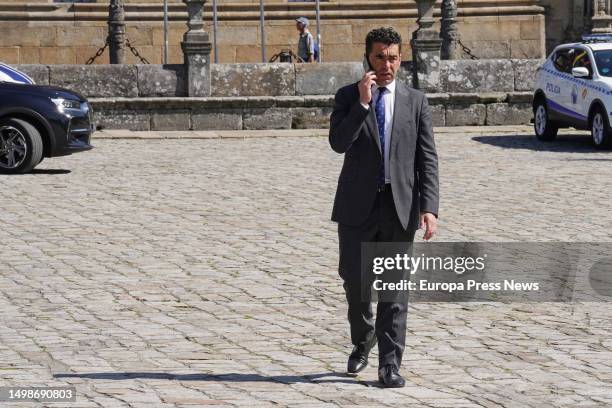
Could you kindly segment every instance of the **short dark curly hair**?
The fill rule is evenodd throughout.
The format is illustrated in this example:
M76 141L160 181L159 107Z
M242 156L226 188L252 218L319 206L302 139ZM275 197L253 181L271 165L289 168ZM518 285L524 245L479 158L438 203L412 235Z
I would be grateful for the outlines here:
M379 42L385 44L385 45L398 44L399 50L401 53L401 37L399 33L395 31L392 27L382 27L371 30L367 35L366 38L366 55L370 54L374 42Z

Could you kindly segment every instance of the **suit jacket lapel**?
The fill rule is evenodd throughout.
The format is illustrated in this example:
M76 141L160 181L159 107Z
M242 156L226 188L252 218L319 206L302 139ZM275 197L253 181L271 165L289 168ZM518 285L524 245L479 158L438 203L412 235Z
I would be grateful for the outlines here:
M392 149L396 146L400 139L401 127L405 125L406 120L410 118L410 107L412 102L408 92L402 82L396 81L394 108L391 132L391 144L390 148Z

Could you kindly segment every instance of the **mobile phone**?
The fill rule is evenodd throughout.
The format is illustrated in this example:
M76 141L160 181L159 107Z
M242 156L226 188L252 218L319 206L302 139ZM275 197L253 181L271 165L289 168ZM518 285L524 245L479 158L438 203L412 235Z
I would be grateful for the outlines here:
M374 69L371 65L366 55L364 53L364 57L362 63L365 72L374 71Z

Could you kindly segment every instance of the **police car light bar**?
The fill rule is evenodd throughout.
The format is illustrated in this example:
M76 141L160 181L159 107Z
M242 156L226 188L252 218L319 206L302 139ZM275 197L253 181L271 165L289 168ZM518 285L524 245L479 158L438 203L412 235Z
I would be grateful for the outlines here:
M582 35L582 41L586 43L601 42L612 42L612 34L589 34L587 35Z

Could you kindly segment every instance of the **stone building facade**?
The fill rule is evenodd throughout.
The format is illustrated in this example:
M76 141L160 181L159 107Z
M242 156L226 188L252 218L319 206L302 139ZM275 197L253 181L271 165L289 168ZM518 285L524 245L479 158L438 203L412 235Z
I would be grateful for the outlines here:
M606 31L609 26L610 0L458 0L458 26L463 44L479 58L542 58L558 43L579 38L580 34L591 29ZM75 3L63 3L50 0L4 0L0 5L0 61L11 63L38 64L83 64L104 44L107 28L108 3L85 0ZM321 51L324 61L359 61L363 54L363 40L368 30L383 25L395 27L404 38L403 53L405 59L411 59L409 38L416 27L417 10L415 2L403 0L334 0L321 2ZM218 61L222 63L247 62L261 62L261 40L258 0L219 0ZM150 63L161 63L163 52L162 1L144 0L126 0L127 38ZM266 60L282 49L295 49L298 40L293 18L304 15L312 20L311 32L316 35L314 2L284 0L265 0L265 18ZM180 0L170 0L169 63L182 63L181 38L186 29L186 10ZM207 29L212 34L210 23L213 17L209 0L205 7L205 19L209 23ZM107 50L94 63L109 63ZM137 59L128 52L128 63L137 63ZM440 20L439 0L435 17Z

